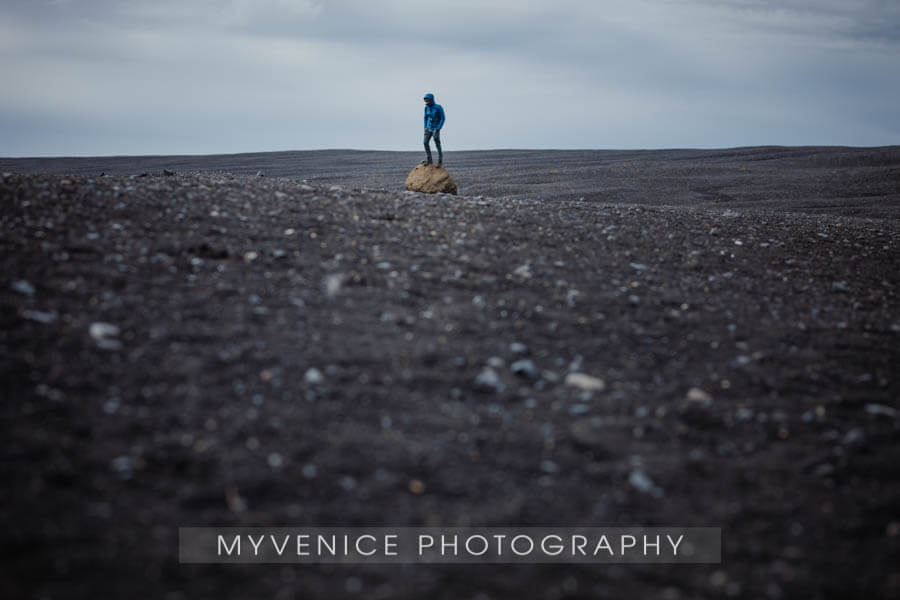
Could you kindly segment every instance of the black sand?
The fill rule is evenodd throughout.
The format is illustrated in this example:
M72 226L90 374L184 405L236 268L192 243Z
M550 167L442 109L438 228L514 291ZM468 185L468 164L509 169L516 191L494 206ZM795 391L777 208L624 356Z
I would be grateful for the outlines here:
M900 596L900 422L900 298L900 147L874 149L808 148L594 152L511 151L447 153L447 166L458 182L460 197L424 196L400 191L416 154L335 151L199 157L0 159L0 221L4 281L0 293L4 405L0 509L4 570L0 592L6 598L395 597L500 598L664 597L829 598ZM177 564L177 527L205 525L713 525L725 529L725 562L714 566L367 567L185 566ZM563 382L570 370L604 379L606 390L586 393ZM512 362L531 360L536 373L513 373ZM635 473L648 477L659 492L643 490ZM496 377L475 381L490 364Z

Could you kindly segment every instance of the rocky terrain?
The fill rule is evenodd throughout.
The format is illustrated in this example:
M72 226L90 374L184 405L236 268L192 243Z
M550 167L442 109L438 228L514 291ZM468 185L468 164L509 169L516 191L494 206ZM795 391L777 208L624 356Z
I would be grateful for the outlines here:
M590 597L731 598L888 598L900 596L900 420L900 219L900 148L753 148L717 151L447 152L445 164L460 187L458 196L403 192L403 181L418 154L332 151L201 157L0 159L2 420L0 512L4 569L0 593L5 598L248 598L586 598ZM724 531L724 562L700 566L190 566L177 563L177 528L190 525L615 525L720 526Z

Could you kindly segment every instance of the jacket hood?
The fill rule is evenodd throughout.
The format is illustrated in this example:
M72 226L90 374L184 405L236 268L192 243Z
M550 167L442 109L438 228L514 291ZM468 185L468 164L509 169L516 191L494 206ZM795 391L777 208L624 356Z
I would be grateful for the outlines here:
M429 100L433 102L434 100L434 95L431 93L426 93L423 99Z

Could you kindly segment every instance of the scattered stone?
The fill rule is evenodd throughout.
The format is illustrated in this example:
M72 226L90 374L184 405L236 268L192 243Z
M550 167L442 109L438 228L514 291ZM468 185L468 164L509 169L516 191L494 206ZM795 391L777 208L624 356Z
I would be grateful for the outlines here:
M540 463L540 467L542 471L546 473L551 474L558 473L559 469L558 465L554 462L550 460L545 460Z
M90 325L89 330L89 334L95 341L98 347L108 350L117 350L121 348L122 344L117 338L120 333L120 328L113 324L102 322L95 322Z
M859 427L850 429L843 437L841 442L845 445L861 445L865 443L866 439L865 429Z
M111 461L111 467L112 469L120 479L126 480L132 477L135 465L133 459L129 456L122 455L115 458Z
M537 379L537 369L533 361L526 359L525 359L514 362L510 367L512 372L517 375L529 379Z
M163 169L163 175L166 176L174 176L175 174L175 172L167 169Z
M305 372L304 377L304 381L309 384L314 385L320 384L324 381L324 377L320 370L314 367L311 367Z
M686 394L685 398L688 402L702 404L700 405L709 406L712 402L712 396L707 392L697 387L692 387Z
M735 412L735 419L740 422L747 422L753 419L755 414L753 410L745 407L739 407Z
M556 383L559 379L559 375L553 371L547 370L542 370L541 375L542 379L550 383Z
M483 391L501 393L507 388L494 369L486 366L476 378L474 383L476 388Z
M573 373L581 372L583 367L583 356L579 354L575 356L568 366L568 372Z
M732 366L737 367L745 366L751 363L752 361L751 357L744 355L738 355L732 362Z
M801 416L801 420L805 423L810 423L814 421L822 421L825 415L824 408L820 406L815 410L808 410L804 412Z
M831 291L836 292L845 293L849 291L848 285L846 281L836 281L831 284Z
M34 296L36 291L33 285L29 282L25 280L17 280L12 283L11 286L12 291L28 297Z
M632 268L639 271L643 271L648 269L648 266L644 264L640 263L630 263L631 268Z
M651 495L656 498L661 498L664 494L663 490L654 483L646 474L639 470L633 470L629 475L628 482L633 488L640 492Z
M864 409L866 413L875 416L882 416L890 418L896 418L898 413L896 409L885 405L871 403L865 405Z
M510 344L509 349L512 353L519 354L526 354L528 351L528 347L524 344L518 342L514 342Z
M259 171L256 173L256 177L264 177L264 173L261 171Z
M457 194L457 185L447 170L432 164L428 165L423 165L419 164L409 174L405 183L405 188L410 191L428 193L432 194L437 193L442 193Z
M267 462L270 467L274 469L277 469L283 466L284 462L283 457L278 453L270 453L267 457Z
M55 313L32 310L23 310L21 314L24 319L44 324L52 324L58 319Z
M408 485L408 488L410 492L416 495L420 495L424 493L426 488L425 483L418 479L411 479Z
M529 264L524 264L515 268L512 275L525 279L531 278L532 276L531 270Z
M576 372L567 374L564 383L567 385L572 386L587 391L603 391L606 387L605 380L585 374Z
M570 415L574 416L578 416L583 415L590 412L591 408L589 405L580 403L570 406L568 411Z
M333 297L339 293L342 287L345 277L343 273L334 273L326 276L323 280L322 288L326 296Z
M314 479L317 475L317 468L315 464L311 463L306 463L302 468L301 472L303 477L306 479Z

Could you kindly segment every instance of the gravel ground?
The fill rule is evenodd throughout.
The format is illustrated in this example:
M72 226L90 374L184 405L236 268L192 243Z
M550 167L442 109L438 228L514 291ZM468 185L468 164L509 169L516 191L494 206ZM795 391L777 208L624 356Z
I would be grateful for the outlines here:
M4 280L0 294L3 412L0 506L5 571L0 592L6 598L148 597L586 598L595 596L685 598L887 598L900 596L900 420L900 298L900 147L879 149L763 148L714 151L447 153L461 196L428 196L400 191L415 154L319 152L223 156L1 160L0 221ZM357 567L185 566L177 564L177 527L201 525L720 525L725 531L724 563L710 566ZM603 379L605 389L590 391L565 382L572 371Z
M758 147L712 150L575 151L509 150L445 153L445 162L463 195L548 200L587 200L596 202L704 207L763 208L838 215L890 218L900 217L900 146L877 148L810 147ZM118 175L161 174L164 168L177 172L222 171L240 175L254 175L261 171L265 176L304 179L316 184L403 192L407 174L423 156L418 153L328 150L207 156L119 157L36 159L0 159L0 171L90 175Z

